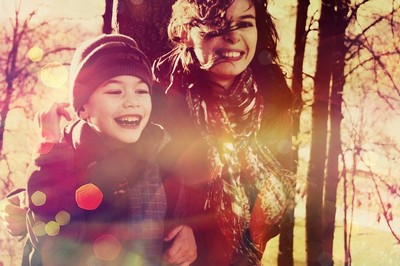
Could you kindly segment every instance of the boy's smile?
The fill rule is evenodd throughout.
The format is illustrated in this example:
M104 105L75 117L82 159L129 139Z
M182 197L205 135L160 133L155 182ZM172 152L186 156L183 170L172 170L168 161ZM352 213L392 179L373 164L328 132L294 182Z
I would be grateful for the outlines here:
M80 117L88 122L93 129L104 137L107 143L114 146L118 146L122 144L133 143L138 140L149 119L151 111L151 99L148 85L139 78L134 76L122 75L108 80L99 86L91 95L88 101L83 107L83 111L80 112Z
M121 127L130 128L136 128L139 126L142 119L142 117L138 115L123 115L125 116L117 117L116 116L115 120Z

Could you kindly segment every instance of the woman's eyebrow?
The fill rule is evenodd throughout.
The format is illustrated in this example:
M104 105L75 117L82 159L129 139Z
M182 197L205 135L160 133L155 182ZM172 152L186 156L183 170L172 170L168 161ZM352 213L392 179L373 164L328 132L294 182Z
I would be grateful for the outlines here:
M255 21L256 17L253 15L242 15L244 16L240 16L239 19L243 20L248 19L254 19Z

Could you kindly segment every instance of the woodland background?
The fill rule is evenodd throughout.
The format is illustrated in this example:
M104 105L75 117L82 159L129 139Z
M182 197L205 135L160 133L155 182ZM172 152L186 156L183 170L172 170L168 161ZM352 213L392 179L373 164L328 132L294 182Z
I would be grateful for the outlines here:
M396 0L269 0L268 9L275 19L280 37L279 45L280 61L296 99L296 107L293 111L295 125L293 139L297 177L296 207L289 218L283 222L281 235L270 242L263 263L269 265L398 265L400 258L400 70L400 2ZM24 186L26 170L38 139L35 113L48 107L51 102L67 100L68 66L73 50L80 41L103 32L117 31L133 36L152 60L170 48L165 35L172 0L0 0L0 152L0 193L1 199L14 188ZM23 242L10 236L5 227L0 227L0 265L20 265Z

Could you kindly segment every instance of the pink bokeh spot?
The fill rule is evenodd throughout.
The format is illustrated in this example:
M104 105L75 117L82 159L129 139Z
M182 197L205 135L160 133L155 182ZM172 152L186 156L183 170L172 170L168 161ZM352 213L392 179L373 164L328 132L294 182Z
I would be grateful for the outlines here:
M103 194L98 187L91 183L82 186L77 189L75 194L75 198L77 205L81 208L85 210L95 210L101 203L103 198Z
M110 234L106 234L97 238L94 243L93 249L96 256L98 258L104 261L109 261L113 260L117 258L121 251L121 244L119 240L114 236Z

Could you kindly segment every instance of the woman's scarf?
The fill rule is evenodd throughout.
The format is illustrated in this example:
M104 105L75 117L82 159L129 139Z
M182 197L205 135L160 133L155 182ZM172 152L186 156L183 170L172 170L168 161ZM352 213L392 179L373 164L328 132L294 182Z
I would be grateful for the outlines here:
M235 253L247 255L255 264L259 264L267 240L266 236L273 225L277 224L293 198L294 192L292 179L288 172L285 172L266 146L260 144L256 136L262 124L264 106L262 97L253 78L251 70L247 68L237 79L231 90L215 90L200 81L194 82L187 91L187 100L196 123L209 146L209 160L211 169L209 182L208 199L205 207L215 209L219 227L232 246Z

